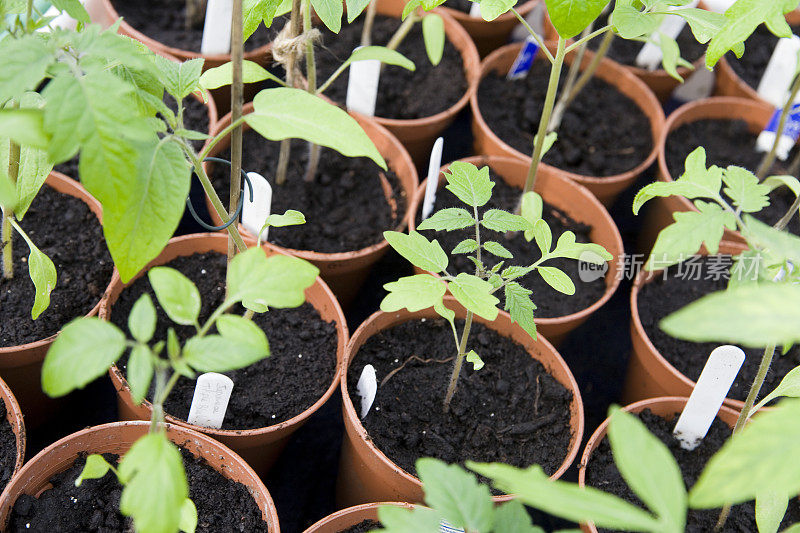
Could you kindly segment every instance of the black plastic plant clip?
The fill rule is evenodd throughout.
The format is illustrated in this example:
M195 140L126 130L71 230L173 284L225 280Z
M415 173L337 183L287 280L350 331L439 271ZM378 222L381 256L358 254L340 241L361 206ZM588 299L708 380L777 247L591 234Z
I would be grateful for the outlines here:
M231 224L240 219L243 208L244 200L244 195L240 195L239 202L237 208L227 223L219 226L213 226L206 223L199 218L191 202L191 198L187 196L186 204L189 211L195 221L205 229L211 231L218 231L227 229ZM249 198L252 203L253 200L253 189L251 181L246 172L242 168L241 173L249 191ZM207 162L222 163L231 166L230 162L221 158L209 157L203 160Z

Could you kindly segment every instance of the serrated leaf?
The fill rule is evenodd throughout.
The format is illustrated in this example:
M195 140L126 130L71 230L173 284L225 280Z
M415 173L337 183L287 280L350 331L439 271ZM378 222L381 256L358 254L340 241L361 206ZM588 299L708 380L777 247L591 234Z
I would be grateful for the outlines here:
M141 404L149 389L154 372L153 361L151 352L148 346L144 344L137 344L132 350L127 366L126 380L128 381L133 399L136 404Z
M18 100L24 92L35 90L45 76L50 65L56 62L56 58L40 35L24 35L18 38L7 38L0 42L0 54L3 58L3 67L0 71L0 103L13 98Z
M491 197L492 191L494 184L490 179L488 166L479 169L474 165L459 161L450 164L444 175L448 183L445 187L464 203L471 207L479 207L485 205Z
M575 288L574 284L567 274L555 267L543 266L538 266L537 270L547 284L557 291L569 295L573 295L575 292Z
M496 306L500 302L497 298L491 294L493 287L489 282L475 276L464 273L459 273L454 279L449 282L448 287L451 293L463 306L477 315L483 318L491 321L495 320L499 312Z
M467 362L473 364L473 370L478 371L482 369L484 365L483 361L478 354L474 350L470 350L465 356Z
M492 512L493 504L490 491L488 487L480 483L474 475L465 471L458 465L448 465L441 461L431 458L423 458L416 461L416 469L423 483L425 492L425 502L440 513L444 519L455 527L471 531L489 531L492 526Z
M85 463L84 467L79 476L75 479L74 483L76 487L80 486L85 479L98 479L104 477L106 474L112 467L103 457L102 455L92 454L86 457Z
M745 215L744 219L746 231L746 237L751 246L757 247L769 252L772 256L787 260L797 265L800 265L800 238L788 232L779 230L749 215Z
M524 267L520 266L510 266L504 270L501 274L504 279L509 280L515 279L526 275L537 267L531 266Z
M423 38L427 55L430 62L434 66L438 65L442 58L444 52L445 40L445 31L444 22L441 16L435 13L430 13L422 18L422 26Z
M391 312L405 309L414 312L429 308L441 303L446 291L446 287L442 281L435 277L427 274L421 274L401 278L396 281L385 284L384 288L389 292L381 303L380 308L385 312Z
M228 62L216 67L211 68L202 73L199 79L199 83L204 89L211 90L232 84L232 63ZM247 60L243 60L242 67L242 75L243 83L255 83L266 80L270 80L280 84L284 84L283 80L272 74L259 64Z
M534 310L537 308L530 298L532 291L528 290L516 282L509 282L505 287L505 310L509 312L512 320L517 323L533 338L537 339L536 327L534 319Z
M155 331L157 319L155 308L149 294L144 293L134 304L128 317L128 327L134 339L141 343L146 343L151 340Z
M531 229L531 223L525 218L521 216L512 214L498 209L490 209L485 212L481 221L481 225L491 230L500 232L519 231L525 231Z
M723 14L704 9L694 8L682 8L671 10L671 12L685 19L689 25L696 40L702 44L706 43L720 31L726 21L725 17Z
M174 97L176 101L180 102L190 94L199 88L199 82L204 62L202 58L193 59L181 62L176 62L159 55L156 55L154 59L158 69L159 75L159 79L164 86L168 93Z
M454 248L451 253L455 254L459 254L470 253L476 251L478 247L477 241L473 239L465 239L458 244Z
M749 171L741 167L735 166L730 166L723 172L723 181L726 186L723 190L731 199L734 205L744 212L748 213L757 212L769 204L769 199L768 195L771 189L767 185L760 183L757 177Z
M197 323L201 305L201 299L199 291L193 282L187 277L178 271L172 268L160 266L148 270L148 279L155 293L159 303L171 320L182 325L193 325Z
M417 229L421 231L425 230L450 231L466 228L475 224L475 220L471 214L464 209L458 208L447 208L436 212L420 223Z
M592 22L599 16L604 8L608 4L609 0L546 0L547 12L559 35L565 39L569 39L579 34Z
M437 273L444 271L448 265L448 259L446 254L439 244L437 240L430 241L422 235L415 231L412 231L408 234L391 231L385 231L384 237L392 247L397 252L414 265L422 269L430 272Z
M483 244L483 248L488 252L498 257L507 258L513 258L513 254L502 245L500 243L493 241L488 241Z

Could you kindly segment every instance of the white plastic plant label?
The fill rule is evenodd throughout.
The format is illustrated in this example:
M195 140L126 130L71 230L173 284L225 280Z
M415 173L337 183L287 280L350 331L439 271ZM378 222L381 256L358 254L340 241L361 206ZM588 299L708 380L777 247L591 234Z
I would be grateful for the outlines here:
M474 18L482 18L482 14L479 2L473 2L470 8L469 15Z
M708 10L719 13L724 13L727 9L731 7L736 0L705 0L704 4L705 4Z
M234 384L230 378L222 374L210 372L202 374L198 377L187 421L191 424L209 428L217 429L221 428L225 415Z
M519 53L511 67L507 75L507 79L512 80L520 79L525 77L532 66L536 55L540 48L537 42L533 36L529 35L525 40Z
M231 38L231 24L233 5L233 0L207 0L205 20L203 34L201 44L201 53L210 55L217 54L226 54L230 53Z
M544 25L545 8L543 2L537 2L525 18L529 26L540 36L545 34L545 23ZM512 33L511 37L514 42L523 41L526 37L530 35L527 29L521 24L517 24Z
M268 217L271 213L272 188L267 179L255 172L250 172L247 174L250 179L253 189L253 201L251 202L248 192L244 189L241 193L245 195L242 212L242 224L250 233L258 238L260 232L260 237L262 241L266 241L268 234L268 227L261 231Z
M745 354L740 348L730 345L724 345L713 350L683 410L673 431L673 435L679 440L684 449L692 450L702 441L716 416L745 359Z
M646 42L635 59L635 64L640 67L651 71L657 70L660 66L663 56L660 45L655 42ZM666 15L657 31L653 36L653 39L658 39L660 33L676 39L686 25L686 20L680 16L674 15ZM699 0L694 0L681 7L692 8L698 6Z
M352 61L349 68L349 77L346 100L346 106L348 110L355 111L368 116L374 116L381 68L381 62L377 60Z
M361 375L357 384L357 393L361 399L360 419L362 419L367 415L373 404L377 393L377 382L376 371L372 365L367 364L362 371Z
M695 70L687 77L684 82L676 87L671 96L674 99L686 103L710 97L715 87L715 73L703 67Z
M439 137L435 142L430 156L427 178L426 187L422 211L422 220L427 219L432 213L436 198L438 187L441 164L443 145L443 138Z
M800 53L800 37L794 35L790 38L782 38L778 40L774 50L761 79L757 90L759 97L776 107L782 108L786 103L797 63L798 53Z

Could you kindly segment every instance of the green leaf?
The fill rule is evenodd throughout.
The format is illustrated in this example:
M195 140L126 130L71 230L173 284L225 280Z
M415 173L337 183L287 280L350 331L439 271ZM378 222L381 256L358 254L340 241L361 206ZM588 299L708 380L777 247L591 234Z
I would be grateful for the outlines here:
M662 269L685 260L700 249L701 245L705 245L711 255L716 254L725 229L736 230L736 218L734 214L724 210L719 205L696 200L695 205L699 211L673 212L674 222L660 232L647 263L644 267L649 271Z
M246 41L255 32L262 21L267 27L271 26L273 18L282 4L281 0L243 0L243 36Z
M533 226L536 222L538 220L542 218L543 205L543 199L539 194L533 191L528 192L523 194L521 201L521 210L520 215L530 223L530 227L525 232L524 236L529 243L534 237Z
M417 229L421 231L426 230L451 231L465 228L475 224L475 220L471 214L464 209L458 208L448 208L438 211L420 223Z
M201 299L199 291L193 282L187 277L178 271L172 268L160 266L148 270L148 278L160 305L171 319L175 322L182 325L193 325L197 323L201 306Z
M371 0L345 0L347 19L348 24L352 23L364 10L369 4Z
M84 386L104 374L108 369L121 355L125 348L125 335L114 325L94 317L75 319L65 326L47 353L42 368L42 388L50 397L59 397Z
M533 525L530 516L521 502L517 500L512 500L495 507L493 533L545 533L542 528Z
M252 248L236 255L228 268L227 278L228 294L226 301L230 304L241 301L248 304L255 303L277 308L292 308L301 305L305 300L305 290L315 283L319 270L307 261L294 257L279 255L266 257L263 250L258 248Z
M678 15L685 19L689 25L697 41L703 44L705 44L719 32L725 23L726 20L723 14L704 9L694 8L681 8L679 9L671 10L671 13Z
M476 251L478 247L477 241L473 239L465 239L458 244L452 251L453 254L459 254L470 253Z
M630 40L642 37L647 37L654 33L659 27L663 19L661 15L639 11L636 6L625 2L621 2L616 4L610 17L609 21L621 38Z
M437 240L430 241L425 237L416 231L412 231L408 234L391 231L385 231L384 236L393 249L417 267L430 272L437 273L444 271L448 265L448 259L446 254L439 244Z
M0 42L0 54L3 58L3 67L0 71L0 103L13 98L18 100L24 92L35 90L45 76L48 69L56 60L55 54L51 52L43 38L38 34L24 35L19 38L6 38Z
M212 334L202 337L196 336L189 339L184 346L183 357L186 363L199 372L225 372L246 367L266 357L268 353L262 349L242 341L235 341L221 335Z
M272 227L282 227L305 224L306 220L302 212L294 210L288 210L283 214L272 214L268 216L265 225Z
M664 525L664 530L680 532L684 530L687 511L687 496L680 468L669 450L637 417L618 408L612 408L608 434L615 464L628 485L635 493L660 519Z
M788 502L787 498L778 494L773 491L769 491L757 495L755 504L757 528L759 533L777 533L780 525L786 513L788 506Z
M245 122L260 134L268 139L275 141L291 138L300 138L316 144L331 148L349 157L367 156L382 168L386 170L386 163L371 140L356 121L344 111L320 98L301 89L289 88L264 89L257 94L254 100L254 113L245 116Z
M550 227L544 219L539 219L533 224L532 235L536 242L543 256L549 254L552 244L552 233ZM527 237L527 232L526 233L526 239Z
M430 13L422 18L422 27L423 37L427 55L432 65L437 66L442 58L444 50L445 40L445 33L444 22L440 15L434 13Z
M532 226L528 219L521 216L512 214L498 209L490 209L485 212L481 221L481 225L491 230L500 232L517 231L523 231L530 230Z
M123 515L132 517L137 531L152 533L173 533L178 530L181 519L181 511L184 502L188 497L188 485L180 454L176 446L167 439L164 433L148 433L135 442L131 448L124 456L119 466L119 475L125 486L120 501L120 510Z
M613 260L613 256L606 249L600 245L591 243L580 243L576 242L576 235L571 231L565 231L559 238L554 249L549 257L563 257L601 265L608 261Z
M190 498L186 498L181 506L179 527L182 532L189 533L195 533L198 522L198 515L196 507Z
M498 257L507 258L513 258L513 254L503 246L499 243L494 241L488 241L483 244L483 248L488 252Z
M365 46L354 50L344 63L338 68L342 70L355 61L368 60L377 60L389 65L399 66L411 71L415 71L415 66L414 62L395 50L390 49L383 46Z
M682 83L684 80L677 70L678 66L683 66L692 69L692 64L687 62L681 58L679 45L676 40L660 31L657 33L658 39L658 44L662 53L662 68L673 78Z
M146 343L151 340L155 331L157 321L155 308L149 294L145 293L136 301L131 310L128 319L128 327L134 339L141 343Z
M489 488L478 481L476 477L458 465L449 465L434 458L423 458L416 461L416 468L424 487L425 495L425 502L431 507L437 510L447 522L458 528L462 528L469 531L490 531L492 526L493 504Z
M199 85L208 90L216 89L225 86L231 85L232 81L232 62L227 62L218 67L211 68L207 70L199 77ZM242 66L242 73L243 83L254 83L265 80L270 80L283 85L284 81L270 73L260 65L252 61L244 60Z
M126 378L131 389L133 399L136 404L141 404L147 394L154 373L153 356L149 347L145 344L137 344L132 350L128 361Z
M478 371L483 368L484 364L483 360L480 357L474 350L470 350L465 356L467 362L472 364L475 371Z
M15 142L23 146L29 146L37 148L47 148L49 140L43 126L44 112L39 108L24 108L12 109L0 109L0 137L9 138Z
M800 397L800 365L787 373L776 388L761 400L753 409L755 411L766 405L771 401L780 397Z
M516 4L516 0L480 0L480 12L483 19L487 21L492 21L501 15L509 11Z
M477 315L487 320L491 321L495 320L499 312L496 306L500 302L497 298L491 294L493 287L489 282L475 276L464 273L459 273L454 279L449 282L448 287L451 293L463 306Z
M341 0L311 0L311 3L316 13L325 25L333 32L338 34L341 28L341 24L343 12L343 4Z
M389 292L381 303L380 307L383 312L391 312L405 309L414 312L429 308L442 303L447 288L442 281L430 274L420 274L401 278L396 281L385 284L384 288Z
M565 39L569 39L579 34L592 22L597 18L608 3L609 0L546 0L546 5L548 14L559 35Z
M518 266L511 266L505 269L504 269L501 275L503 279L510 280L519 278L526 275L535 269L537 267L531 266L524 267Z
M176 101L180 102L193 92L199 89L199 82L204 62L202 58L193 59L181 62L176 62L159 55L155 55L155 62L159 71L159 79L164 86L168 93L174 97Z
M485 205L491 197L493 185L495 184L490 180L488 167L484 167L479 170L475 165L459 161L450 164L448 169L444 174L448 184L446 188L467 205L471 207L479 207Z
M797 326L800 322L800 286L792 284L765 283L744 285L728 290L706 295L663 319L659 326L668 334L677 338L699 342L717 341L757 348L775 344L796 343L800 341L800 330Z
M781 186L786 186L792 191L795 197L800 196L800 180L793 176L787 175L780 175L776 176L771 176L765 179L762 183L768 186L771 191Z
M220 334L225 338L237 342L246 344L259 351L263 352L265 357L270 354L270 350L267 337L263 330L251 320L236 315L228 314L223 314L217 319L215 324Z
M543 266L539 266L537 270L547 284L557 291L569 295L573 295L575 292L575 288L574 284L567 274L555 267Z
M744 212L748 213L757 212L769 204L769 199L768 194L770 190L769 186L762 184L754 174L744 168L735 166L730 166L723 172L723 181L725 184L724 192L730 197L734 205Z
M746 230L746 237L751 246L758 247L782 259L788 260L795 264L800 264L800 238L792 234L785 231L778 230L749 215L745 215L744 219Z
M594 522L597 527L604 528L637 531L661 531L661 525L657 519L645 511L617 497L591 487L580 487L576 484L563 481L551 481L538 465L522 469L499 463L475 463L468 460L467 467L492 480L495 487L509 494L516 494L519 501L553 515L575 522Z
M0 208L14 210L18 202L16 189L15 185L11 182L6 173L5 167L0 164Z
M421 506L417 506L413 509L409 509L392 505L381 505L378 509L378 518L382 525L384 533L415 533L439 531L441 518L439 514L435 510Z
M52 0L53 6L67 13L70 17L83 24L90 24L91 20L89 15L82 3L78 0Z
M31 313L32 319L36 320L49 306L50 302L50 294L55 287L57 282L57 273L54 265L48 256L41 252L17 223L11 220L11 224L26 242L29 248L28 265L29 275L35 287L35 295L34 302Z
M84 467L79 476L75 479L74 483L76 487L80 486L85 479L98 479L104 477L109 470L112 469L112 465L107 462L102 455L96 454L87 455Z
M516 282L509 282L505 287L505 310L508 311L513 321L518 323L532 338L537 339L536 328L534 320L534 310L537 308L530 298L532 291L528 290Z
M792 498L800 492L800 462L794 460L800 452L800 426L797 422L800 417L800 399L783 400L775 409L763 412L753 418L736 438L728 440L719 451L711 458L690 493L689 502L691 507L704 509L720 507L727 503L736 504L753 499L769 490L777 496Z

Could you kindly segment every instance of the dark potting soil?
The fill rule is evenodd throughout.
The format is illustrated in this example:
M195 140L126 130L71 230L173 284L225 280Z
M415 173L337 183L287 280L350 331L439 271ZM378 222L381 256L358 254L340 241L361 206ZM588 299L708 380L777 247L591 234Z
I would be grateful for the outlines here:
M113 5L119 16L123 18L130 26L154 40L171 47L200 53L205 19L205 8L198 23L187 30L186 23L185 0L112 0ZM245 44L245 50L252 50L265 45L272 41L285 24L286 17L278 17L273 22L270 28L265 28L262 23Z
M372 520L365 520L357 524L346 529L340 531L339 533L367 533L378 529L382 529L380 522Z
M579 263L575 260L560 258L547 261L544 265L560 268L573 280L577 292L569 297L551 288L538 273L533 272L517 280L525 287L533 291L532 299L537 306L535 317L546 318L565 316L589 307L602 297L606 288L605 279L601 278L582 283L579 273ZM535 241L527 242L522 232L509 239L504 234L482 228L482 240L498 241L514 255L514 260L506 260L484 251L484 262L490 267L501 261L506 261L506 265L531 265L541 257L541 252ZM590 242L591 226L576 221L561 210L546 203L542 213L553 233L553 242L557 242L561 234L568 230L575 232L577 242ZM511 212L515 209L522 191L505 183L502 178L492 173L491 178L495 184L490 201L479 210L480 214L489 209L501 209ZM448 254L462 240L474 237L474 228L447 232L421 231L430 239L436 238ZM465 206L448 190L443 187L438 192L433 212L445 208ZM450 255L451 273L465 272L473 274L475 267L466 254ZM502 294L498 291L497 296L503 300Z
M469 13L474 2L470 0L447 0L447 1L444 7L457 10L462 12Z
M694 485L708 461L731 435L731 429L718 418L714 421L705 438L694 450L689 451L682 448L680 442L672 434L675 422L666 420L646 409L637 416L654 435L667 446L680 467L687 490ZM606 436L593 453L587 465L586 473L587 485L609 492L634 504L646 508L625 482L614 463L609 441ZM752 501L734 506L723 530L727 532L736 532L757 531L755 516L755 507ZM689 510L685 531L689 533L703 533L713 531L719 515L719 510ZM796 499L792 499L781 529L787 527L800 519L800 508Z
M0 401L0 493L4 489L13 474L16 463L17 450L16 441L16 437L13 431L11 424L6 418L8 413L5 402Z
M84 480L79 488L74 483L85 465L85 457L79 457L70 468L50 478L52 488L45 491L37 498L27 495L20 496L14 505L8 528L9 532L37 532L41 533L74 531L121 532L133 531L132 520L119 512L119 505L122 489L114 473L109 471L103 478ZM196 506L198 514L197 532L236 532L265 530L266 526L259 508L246 486L224 477L201 458L181 449L189 487L190 497ZM104 453L104 458L113 464L118 463L118 456Z
M547 474L553 474L561 465L567 453L572 435L570 424L570 404L573 394L553 377L517 343L477 323L473 323L468 345L478 353L486 364L479 372L466 362L462 368L458 388L452 400L449 413L445 414L442 408L456 350L450 325L442 318L407 322L374 335L362 345L349 368L347 377L351 398L360 412L360 399L355 388L365 365L371 363L375 368L379 385L374 405L362 422L375 446L406 471L414 475L416 459L429 456L451 463L462 463L467 460L508 463L520 467L539 463ZM404 366L385 383L381 384L389 372ZM464 321L457 321L458 330L462 331Z
M224 373L234 381L234 389L223 424L222 429L258 429L289 420L314 404L328 389L335 373L337 337L334 323L325 322L310 304L306 303L296 309L271 309L266 313L254 315L254 322L266 332L271 350L271 356L245 368ZM222 303L225 291L226 256L215 252L177 258L166 265L180 271L196 284L202 296L201 323ZM156 303L158 301L145 275L123 291L112 309L112 322L127 330L127 318L134 303L146 291ZM165 403L167 413L183 420L187 419L196 381L181 377ZM194 328L174 325L157 304L158 321L154 340L166 339L168 327L174 326L180 340L184 341L195 333ZM121 367L125 375L127 359L123 359Z
M644 46L644 42L615 37L609 49L607 56L619 63L629 66L635 66L636 57ZM689 25L686 24L676 39L683 59L691 63L699 59L705 52L705 47L696 40ZM608 17L614 7L615 2L611 2L608 13L603 14L594 22L594 28L598 29L608 25ZM588 47L595 51L603 40L602 35L589 41Z
M420 24L416 24L398 47L399 52L415 63L415 72L396 66L386 65L380 76L375 116L398 119L417 119L431 116L446 110L456 104L468 89L462 56L449 40L445 41L444 54L440 63L435 67L430 63L425 48ZM359 17L355 22L343 26L338 36L327 30L323 32L324 38L316 57L319 83L327 79L350 55L354 48L360 46L363 23L363 17ZM378 15L375 19L372 34L372 44L377 45L386 45L401 23L400 19ZM349 76L349 70L339 77L324 93L338 103L345 103Z
M583 175L602 177L616 175L632 169L644 161L652 149L653 143L649 120L635 103L606 82L594 77L584 88L565 113L558 134L558 140L544 158L544 162L563 170ZM488 127L501 139L515 149L525 154L531 152L547 90L550 66L548 61L536 60L525 78L511 81L493 71L479 83L478 102L481 113ZM566 76L561 76L562 86Z
M771 33L764 25L760 25L745 42L745 52L742 58L738 58L731 52L727 53L725 57L734 72L753 89L757 89L764 72L778 41L778 37ZM793 33L800 35L800 26L792 26Z
M700 145L706 149L706 166L716 165L724 168L730 165L740 166L755 172L765 154L755 151L757 134L751 133L746 122L742 120L706 119L683 124L668 135L665 152L668 169L674 180L684 173L686 157ZM770 204L754 215L760 220L773 225L788 211L794 200L793 192L786 187L781 187L770 193ZM777 160L769 175L787 174L786 167L796 153L796 149L791 153L788 161L784 162ZM800 234L800 217L794 216L787 227L792 233Z
M349 158L323 147L316 179L312 184L304 180L308 155L307 142L293 141L286 183L277 186L274 181L280 143L268 141L252 130L247 130L243 137L243 168L247 171L255 171L267 178L273 188L272 213L282 213L291 208L303 213L307 222L303 225L269 229L269 242L288 248L329 253L354 251L382 242L384 230L400 229L408 200L396 174L392 170L384 171L368 158ZM228 206L230 175L229 166L215 165L211 175L212 182L224 205ZM225 150L219 157L230 159L229 150ZM391 203L387 198L386 186L391 189Z
M113 269L113 263L105 243L100 223L85 203L79 199L58 192L45 184L40 191L20 224L37 247L52 260L57 272L57 283L51 294L50 306L35 321L30 318L36 290L28 274L28 246L18 234L14 234L14 278L10 280L0 278L0 346L6 347L29 343L54 335L70 320L85 315L98 303L110 281Z
M672 338L658 327L660 320L705 295L726 289L728 282L728 269L732 260L730 256L720 255L708 257L700 257L666 269L666 280L661 276L644 285L639 294L637 304L641 321L647 335L659 352L679 371L693 381L697 380L710 354L720 343L697 343ZM728 395L730 399L744 400L755 377L764 350L744 348L746 359ZM788 372L800 364L800 349L796 345L785 355L780 355L780 347L775 356L762 388L762 397L774 389Z

